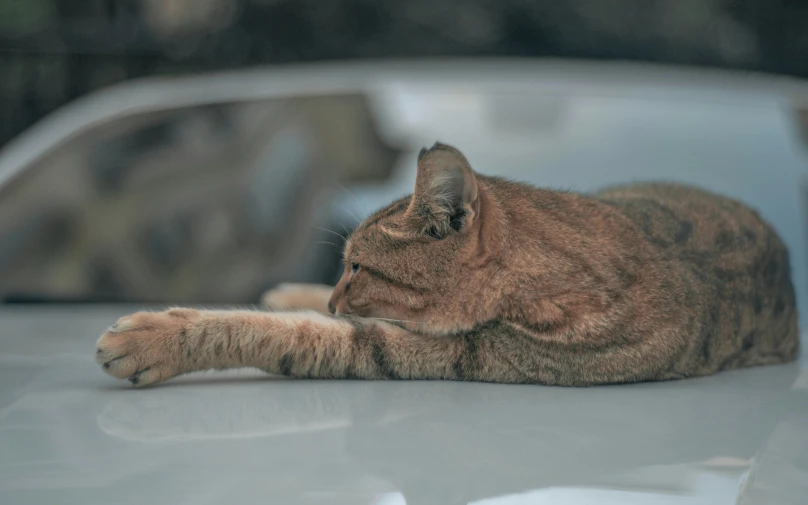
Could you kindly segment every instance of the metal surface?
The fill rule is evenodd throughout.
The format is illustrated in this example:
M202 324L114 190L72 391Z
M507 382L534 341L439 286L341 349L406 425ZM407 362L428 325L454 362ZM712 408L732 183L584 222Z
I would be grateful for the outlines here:
M155 388L136 390L103 374L93 362L94 343L101 329L138 306L0 308L0 502L4 504L238 504L242 503L317 504L630 504L804 504L808 489L808 368L805 363L743 370L694 380L578 389L440 382L299 381L276 378L248 370L228 373L211 372L177 379Z

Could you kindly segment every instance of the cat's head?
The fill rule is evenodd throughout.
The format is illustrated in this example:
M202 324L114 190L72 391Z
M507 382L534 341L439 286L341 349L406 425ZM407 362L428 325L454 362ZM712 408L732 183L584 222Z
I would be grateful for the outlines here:
M418 159L418 171L413 195L403 198L380 210L361 223L347 242L344 253L345 270L328 304L332 312L401 321L410 329L431 333L445 333L473 326L481 316L475 309L486 296L486 285L470 285L472 280L486 277L482 270L491 268L490 262L481 258L490 256L492 245L482 232L485 208L484 186L461 152L450 146L438 143L431 148L421 150Z

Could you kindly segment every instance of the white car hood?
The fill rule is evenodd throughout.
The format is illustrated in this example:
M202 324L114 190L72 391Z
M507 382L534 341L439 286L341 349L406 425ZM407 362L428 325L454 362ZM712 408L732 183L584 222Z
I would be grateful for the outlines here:
M512 504L804 504L808 491L808 374L805 363L747 369L693 380L573 389L566 388L442 382L286 380L251 371L196 374L143 390L106 376L93 361L94 341L106 325L137 307L11 307L0 310L0 380L0 504L220 504L225 503L450 504L459 503Z

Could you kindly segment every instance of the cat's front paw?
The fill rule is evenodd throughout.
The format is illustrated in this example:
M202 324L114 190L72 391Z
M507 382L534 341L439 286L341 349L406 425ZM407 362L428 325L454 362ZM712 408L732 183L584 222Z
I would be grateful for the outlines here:
M121 318L100 337L96 347L96 360L106 373L118 378L127 379L136 386L143 386L166 380L182 372L182 345L190 327L199 316L198 311L191 309L172 309L162 312L140 312Z

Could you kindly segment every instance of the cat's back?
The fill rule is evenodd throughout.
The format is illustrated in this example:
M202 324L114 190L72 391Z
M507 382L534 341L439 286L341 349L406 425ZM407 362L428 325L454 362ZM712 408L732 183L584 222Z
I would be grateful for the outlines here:
M732 254L752 258L767 248L786 249L772 227L761 218L757 212L740 202L693 186L674 183L652 183L629 184L605 189L595 195L599 200L617 208L637 226L648 241L659 248L710 252L717 255Z
M672 183L637 183L605 189L595 195L598 200L620 211L631 223L673 275L687 278L694 290L691 302L694 311L698 311L703 330L701 350L693 355L693 366L705 367L705 374L719 369L789 360L796 355L798 345L797 316L787 248L773 228L754 210L736 200L691 186Z

